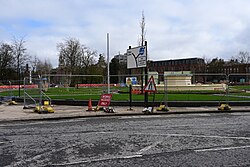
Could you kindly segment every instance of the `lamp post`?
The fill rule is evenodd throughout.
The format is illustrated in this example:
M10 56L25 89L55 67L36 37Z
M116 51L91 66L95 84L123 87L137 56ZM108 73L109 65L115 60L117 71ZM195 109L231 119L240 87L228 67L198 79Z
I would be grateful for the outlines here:
M109 33L107 33L107 78L108 90L108 94L110 94L110 73L109 70L110 72L109 67Z

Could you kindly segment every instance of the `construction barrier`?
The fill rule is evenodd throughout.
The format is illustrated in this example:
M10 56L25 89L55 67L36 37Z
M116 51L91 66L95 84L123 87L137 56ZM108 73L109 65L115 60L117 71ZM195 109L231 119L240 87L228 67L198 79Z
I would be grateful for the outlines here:
M132 94L142 94L141 91L142 90L136 89L132 89Z
M0 89L18 89L19 87L19 85L12 85L6 86L8 85L2 85L4 86L0 86ZM20 88L38 88L38 85L20 85Z
M74 87L105 87L103 86L107 87L109 85L107 84L78 84ZM110 84L110 86L113 86L111 87L116 86L120 86L117 84Z
M92 104L92 102L91 97L88 102L88 109L85 111L93 111Z

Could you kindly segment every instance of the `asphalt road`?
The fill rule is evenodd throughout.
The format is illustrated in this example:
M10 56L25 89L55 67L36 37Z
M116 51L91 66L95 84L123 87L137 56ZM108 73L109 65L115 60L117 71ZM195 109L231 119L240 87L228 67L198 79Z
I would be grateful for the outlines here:
M227 113L207 114L202 114L175 115L135 116L129 116L106 118L91 118L50 121L32 122L16 122L0 124L0 166L88 166L92 167L107 166L141 166L145 167L160 166L224 166L228 167L237 166L250 166L250 113Z

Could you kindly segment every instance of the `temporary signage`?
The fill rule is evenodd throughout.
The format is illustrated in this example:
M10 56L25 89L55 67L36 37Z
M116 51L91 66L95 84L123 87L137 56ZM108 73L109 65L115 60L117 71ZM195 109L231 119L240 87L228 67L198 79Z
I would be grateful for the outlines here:
M132 84L131 79L130 77L126 77L126 83L127 85L131 85Z
M109 106L112 98L112 94L103 94L100 99L98 103L98 106L107 107Z
M126 84L129 85L135 85L139 82L137 82L137 77L126 77Z
M128 69L135 68L139 68L146 67L147 62L146 47L147 46L141 46L133 48L127 50L127 55L128 53L127 60L127 67Z
M144 91L147 92L156 92L156 87L153 76L151 76L149 80L147 85L145 86Z

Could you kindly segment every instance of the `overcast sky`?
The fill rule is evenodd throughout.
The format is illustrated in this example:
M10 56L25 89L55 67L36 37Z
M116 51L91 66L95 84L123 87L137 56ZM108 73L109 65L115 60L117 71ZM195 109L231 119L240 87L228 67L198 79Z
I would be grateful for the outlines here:
M249 51L250 37L250 0L0 0L0 42L10 42L14 36L17 38L23 38L27 41L26 45L30 54L39 57L41 60L49 58L54 67L58 65L58 52L56 47L57 43L61 42L68 37L73 37L79 39L81 43L100 53L106 53L106 37L108 32L110 35L110 54L111 58L116 54L126 52L129 45L133 46L137 46L140 33L140 28L139 23L141 20L142 11L144 11L146 22L146 38L148 42L149 59L154 60L161 60L185 58L196 57L219 58L228 59L235 55L240 51Z

